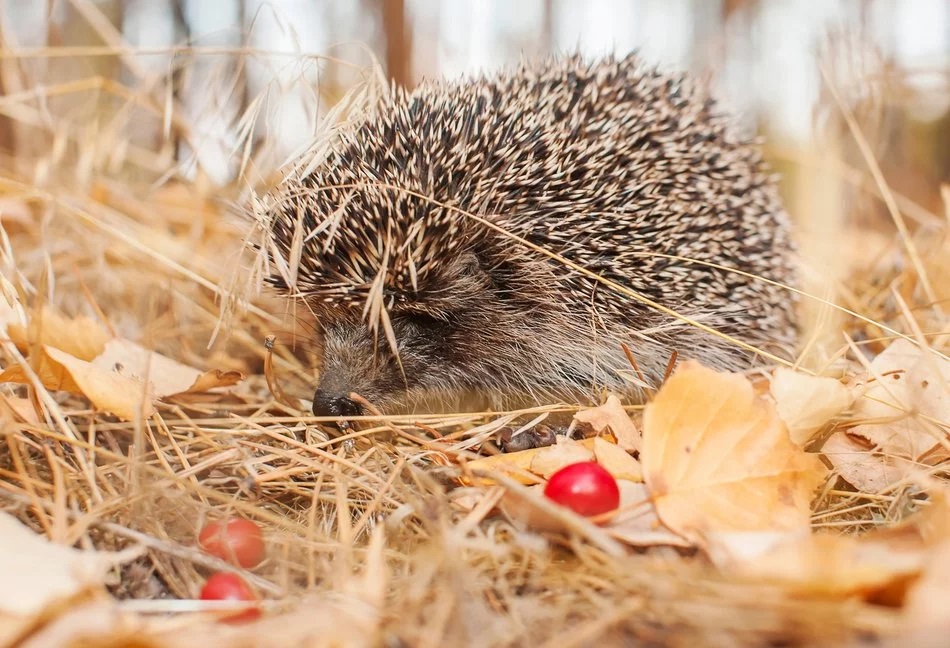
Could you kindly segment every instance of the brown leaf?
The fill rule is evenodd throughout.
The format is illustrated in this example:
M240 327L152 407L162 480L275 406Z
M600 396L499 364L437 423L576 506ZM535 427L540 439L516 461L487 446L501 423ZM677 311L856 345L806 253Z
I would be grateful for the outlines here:
M566 531L566 526L562 520L552 515L535 505L532 501L512 492L506 492L499 504L501 510L509 520L521 527L538 531L556 533ZM531 491L543 497L544 484L536 484L526 487Z
M529 469L532 473L539 475L547 479L556 472L571 464L590 461L594 460L594 454L590 448L584 445L560 435L555 445L539 448L531 461ZM597 439L594 437L591 444L596 443Z
M596 433L600 434L609 429L616 438L618 446L628 452L636 452L640 450L641 440L641 434L632 420L623 408L617 396L611 394L603 405L593 408L578 411L573 417L575 421L590 425Z
M821 452L831 463L842 478L860 491L866 493L880 493L903 478L906 472L906 460L883 455L866 439L851 435L850 431L839 431L830 436L822 446Z
M134 342L125 339L115 338L107 342L102 354L92 360L95 366L140 382L145 382L146 378L152 384L155 398L162 398L178 394L204 391L216 387L233 385L243 379L241 372L212 370L203 373L198 370L151 351Z
M74 597L92 588L100 588L108 571L117 564L133 557L130 553L116 554L101 552L82 551L48 541L45 537L38 535L7 513L0 512L0 546L4 547L0 555L0 572L4 577L3 586L0 590L0 612L11 615L20 616L36 615L49 605L62 600Z
M785 368L778 368L773 373L770 388L771 394L775 401L778 414L785 424L792 441L801 446L806 445L816 433L834 418L844 412L853 402L853 391L833 378L810 376Z
M639 482L643 482L642 468L637 460L617 445L604 440L598 437L594 437L593 450L595 461L613 475L615 479Z
M151 396L147 393L143 384L75 357L59 349L44 345L40 347L41 353L37 373L45 388L53 390L60 390L83 395L90 400L97 409L110 412L126 420L133 420L139 416L148 417L155 412ZM29 383L22 366L14 365L0 373L0 382Z
M534 455L543 448L536 448L523 451L489 456L466 462L465 467L471 471L489 473L498 472L506 475L524 484L538 484L541 479L529 471ZM473 481L484 486L496 483L489 478L483 478Z
M689 360L683 363L646 408L641 458L646 484L653 494L660 519L671 529L695 542L701 542L704 532L781 529L790 530L808 528L812 493L824 478L826 470L817 456L808 454L792 442L770 402L755 396L751 383L741 375L715 372Z
M69 318L49 307L43 307L39 314L34 314L27 326L17 323L9 323L8 332L11 339L22 351L26 351L31 344L45 345L59 349L81 360L91 361L102 352L110 336L95 320L84 316Z
M152 402L153 397L144 384L76 358L58 349L43 346L45 353L55 362L63 366L79 388L80 392L90 400L97 409L107 411L127 420L132 420L140 416L146 418L155 412Z
M908 631L919 633L922 639L932 638L937 633L945 637L950 630L950 541L946 541L931 552L924 563L922 576L910 589L905 600L904 619ZM927 645L916 642L908 645Z
M871 363L870 372L864 383L864 395L855 402L853 419L862 423L847 430L850 441L838 435L831 447L826 443L823 450L844 479L864 492L879 492L903 477L908 467L921 463L933 465L948 455L938 440L946 435L934 421L945 424L950 420L950 362L903 339L895 341ZM863 443L864 453L859 452Z
M194 393L205 392L215 388L232 386L238 383L244 379L244 375L241 371L212 369L199 375L193 384L183 393Z
M12 396L8 396L0 395L0 416L7 416L19 421L31 424L37 424L40 422L36 411L29 399Z
M732 565L732 570L740 576L753 580L779 583L798 595L845 597L855 595L869 596L899 581L915 575L921 568L925 554L922 547L901 547L882 538L849 536L835 534L789 535L758 558Z
M618 485L620 492L620 503L617 513L604 528L611 536L620 541L635 546L654 546L661 545L686 547L690 544L687 540L669 530L660 522L648 490L644 484L620 479Z

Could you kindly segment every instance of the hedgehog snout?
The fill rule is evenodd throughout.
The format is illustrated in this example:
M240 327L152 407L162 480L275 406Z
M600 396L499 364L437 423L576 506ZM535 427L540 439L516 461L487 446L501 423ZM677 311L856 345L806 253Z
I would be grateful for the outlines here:
M348 397L348 395L335 390L330 390L322 389L318 387L314 394L312 407L312 411L315 416L328 417L337 417L356 416L362 414L362 407L357 403Z
M354 392L378 407L388 401L401 386L397 365L390 361L386 348L379 348L373 334L364 324L344 321L335 321L326 325L323 332L321 345L322 355L318 382L314 392L312 410L315 416L342 417L361 415L365 409L349 396Z

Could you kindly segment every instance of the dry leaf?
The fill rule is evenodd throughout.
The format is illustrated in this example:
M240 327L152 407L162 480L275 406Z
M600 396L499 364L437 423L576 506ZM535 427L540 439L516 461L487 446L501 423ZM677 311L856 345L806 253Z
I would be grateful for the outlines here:
M620 504L617 513L604 528L611 536L620 541L635 546L653 546L662 545L688 547L690 542L668 529L660 522L648 490L644 484L620 479L618 483L620 494Z
M9 514L0 512L0 546L4 547L0 555L0 571L3 575L3 586L0 590L0 612L10 615L25 616L38 614L49 605L71 598L91 589L100 587L107 572L116 565L134 557L133 553L125 552L121 554L82 551L51 542L29 529Z
M923 574L910 590L907 595L904 608L904 620L907 630L918 634L922 638L933 638L938 631L944 638L950 630L950 540L936 548L927 558L922 570ZM921 642L913 641L910 645L921 646Z
M6 337L10 337L9 326L18 326L22 327L27 320L26 311L19 302L19 298L15 289L6 278L0 275L0 334Z
M795 594L841 597L856 595L869 596L891 585L914 575L921 569L925 554L922 547L909 547L890 542L882 538L849 536L834 534L794 535L753 560L735 563L730 567L733 573L759 582L767 581L780 583Z
M523 529L530 529L537 531L556 533L566 531L566 526L562 520L548 513L534 504L531 500L509 491L503 497L499 503L499 507L508 519ZM535 484L527 487L529 491L534 492L539 496L543 496L544 484Z
M204 391L217 387L234 385L244 377L240 372L212 370L203 373L198 370L146 349L140 345L125 339L117 338L107 342L103 351L92 363L96 366L140 382L145 382L146 377L153 386L154 398L164 398L172 395Z
M641 440L641 434L632 420L623 408L617 396L611 394L603 405L593 408L578 411L573 417L575 421L590 425L596 433L600 434L609 429L617 439L617 444L624 450L628 452L636 452L640 450Z
M102 352L110 336L95 320L84 316L69 318L49 307L43 307L38 317L35 313L31 318L27 326L17 323L9 323L8 332L11 339L22 351L26 351L31 344L47 345L61 350L81 360L91 361Z
M548 446L484 457L466 463L465 465L469 470L483 472L501 472L523 484L529 485L540 483L540 473L532 471L532 465L538 454L558 446ZM579 446L587 450L586 458L581 461L589 461L593 456L592 448L593 448L595 437L577 441L567 440L572 444ZM478 483L485 485L495 483L489 479L481 479ZM545 466L544 459L539 466Z
M496 472L504 474L524 484L537 484L541 480L530 471L531 463L535 455L542 448L536 448L528 450L517 452L494 455L480 458L466 463L465 467L473 472L492 473ZM489 478L481 478L472 482L482 485L488 485L496 483ZM469 480L463 480L466 484Z
M7 416L19 421L31 424L37 424L40 422L36 410L29 399L12 396L6 396L0 395L0 416Z
M613 475L615 479L639 482L643 481L642 469L639 462L633 457L617 445L613 444L598 437L594 437L593 446L593 452L596 462Z
M47 623L40 629L29 632L29 636L21 643L17 644L18 648L47 648L55 646L68 646L72 648L94 645L112 648L159 648L160 644L144 639L142 618L133 614L121 612L112 600L96 600L67 608ZM90 637L95 637L95 644L90 644Z
M0 224L6 228L12 223L16 223L23 226L28 226L32 224L34 220L33 214L29 204L21 198L7 195L5 196L0 196Z
M945 485L931 481L929 485L930 506L908 519L905 523L889 532L893 534L903 534L912 544L916 539L927 545L929 550L922 564L921 577L912 585L907 594L904 609L904 620L908 629L926 635L928 631L950 631L950 499Z
M235 385L244 379L244 374L236 370L228 370L212 369L200 374L193 384L186 390L181 393L195 393L206 392L212 389Z
M849 408L853 400L853 391L833 378L810 376L784 368L778 368L773 373L770 390L775 401L778 414L786 426L792 441L802 446L806 445L817 432L834 418Z
M947 557L944 553L950 542L950 505L945 488L928 479L929 483L930 504L898 525L879 528L860 536L831 534L802 535L787 538L757 555L743 557L732 547L726 547L737 559L729 563L719 562L720 566L748 578L778 582L796 594L817 595L839 597L859 595L864 597L887 598L898 604L907 591L905 587L921 573L925 576L909 591L907 604L912 606L916 595L922 607L916 612L926 617L939 609L941 615L950 612L950 607L921 599L933 598L927 591L943 600L949 595L945 567L941 562ZM929 574L936 577L927 583ZM940 590L930 590L933 585Z
M908 341L900 339L895 341L871 363L870 376L866 379L864 396L855 402L853 419L865 422L848 430L849 440L838 435L830 448L827 442L823 450L845 480L865 492L879 492L903 477L907 468L918 463L935 464L948 455L937 441L944 433L931 421L950 422L950 363L938 355L917 347Z
M830 436L822 446L821 452L832 464L839 475L858 490L865 493L880 493L903 478L906 471L905 460L893 457L888 457L875 450L870 442L859 437L852 437L849 432L841 431Z
M153 397L143 384L115 373L107 371L93 364L78 359L58 349L44 346L44 351L52 360L65 368L79 387L81 393L87 397L97 409L107 411L127 420L133 420L139 416L148 417L155 411L152 402Z
M145 390L143 384L110 371L105 370L58 349L45 345L40 347L42 354L37 373L44 386L52 390L61 390L84 395L99 410L110 412L126 420L133 420L139 416L148 417L155 412L151 397ZM19 365L10 366L0 374L0 382L10 382L29 383L26 375Z
M817 456L808 454L792 442L771 403L756 396L749 381L741 375L716 372L689 360L683 363L646 408L641 462L646 483L653 495L660 519L671 529L695 542L700 542L704 533L719 531L788 530L808 528L812 493L824 478L826 470Z
M562 436L558 436L556 445L539 448L531 461L529 469L532 473L542 476L546 479L559 470L572 464L594 460L594 454L590 448L582 444ZM592 443L596 442L596 437L594 437Z

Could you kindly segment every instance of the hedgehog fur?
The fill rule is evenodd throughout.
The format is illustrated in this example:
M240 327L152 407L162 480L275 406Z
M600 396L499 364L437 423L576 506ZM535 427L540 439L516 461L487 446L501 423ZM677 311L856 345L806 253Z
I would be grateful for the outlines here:
M614 290L517 240L527 241L717 331L772 352L787 352L795 340L793 295L778 284L794 284L789 226L773 180L754 145L735 135L705 89L684 76L661 73L632 56L588 62L578 55L528 63L500 74L450 82L425 82L410 93L395 87L370 116L340 134L322 162L288 176L266 203L271 251L280 269L272 282L306 303L316 318L323 359L313 412L324 415L350 415L361 410L348 396L353 391L384 408L410 403L422 397L473 392L532 401L560 398L588 401L605 389L636 394L641 387L620 344L627 342L647 383L660 380L673 351L720 368L747 366L750 352Z

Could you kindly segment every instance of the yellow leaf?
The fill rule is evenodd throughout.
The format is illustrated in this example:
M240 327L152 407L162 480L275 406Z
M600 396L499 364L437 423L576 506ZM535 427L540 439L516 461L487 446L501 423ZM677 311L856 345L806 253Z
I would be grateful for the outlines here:
M904 477L915 464L935 465L946 458L947 452L939 441L944 434L934 422L947 423L950 419L950 362L903 339L895 341L871 363L869 374L865 380L863 396L856 401L852 418L860 424L847 430L847 438L841 433L832 436L821 449L846 481L865 492L879 492Z
M4 547L0 555L0 571L3 575L4 585L0 590L0 613L15 615L36 615L50 604L79 594L88 588L101 586L103 579L110 568L119 562L128 559L132 555L82 551L48 541L45 537L38 535L7 513L0 512L0 546Z
M45 353L55 362L63 366L75 382L82 394L88 398L97 409L107 411L127 420L133 420L139 416L148 417L155 412L151 394L143 383L106 370L72 356L58 349L43 346Z
M542 476L546 479L559 470L571 464L592 461L595 457L590 448L577 442L562 436L558 436L556 445L539 448L537 453L533 457L529 468L532 473ZM592 442L596 443L596 437Z
M775 401L778 414L785 424L792 441L803 446L824 426L847 409L853 401L853 392L834 378L810 376L785 368L778 368L773 373L770 390Z
M589 424L598 435L609 429L617 439L617 446L628 452L636 452L640 450L641 440L641 435L636 426L624 409L617 396L611 394L603 405L593 408L578 411L573 417L576 422Z
M541 480L530 472L531 463L535 455L542 448L536 448L528 450L517 452L494 455L480 458L466 463L465 467L472 471L491 473L498 472L509 476L523 484L536 484ZM491 479L479 479L476 483L486 485L494 483Z
M540 483L539 473L532 472L532 464L537 455L548 449L545 446L522 451L489 456L466 462L465 467L471 470L488 473L498 471L526 485ZM588 438L574 443L587 449L587 460L593 456L591 451L594 443L594 438ZM494 483L489 479L482 479L479 483L486 485ZM544 459L539 466L544 467Z
M11 339L21 350L27 350L30 344L40 344L56 348L82 360L91 361L102 352L110 336L95 320L85 317L68 318L50 307L43 307L39 314L34 313L27 326L17 323L9 323L8 332Z
M685 539L670 531L660 522L648 490L644 484L619 479L620 503L616 514L604 528L615 539L634 546L654 546L658 545L677 546L690 546Z
M808 528L812 494L827 472L817 456L808 454L790 440L771 403L755 396L751 383L743 376L713 371L689 360L664 385L645 411L641 462L646 483L654 497L660 519L671 529L695 542L701 542L704 533L716 531Z
M823 534L793 536L751 561L734 565L730 571L758 582L765 581L780 583L796 594L841 597L855 595L870 595L897 581L918 573L926 556L922 547L908 547L872 537L847 536L827 533Z
M147 349L136 343L122 338L114 338L105 344L102 354L92 360L95 366L140 382L148 381L153 386L152 391L155 398L164 398L171 395L204 391L216 387L234 385L244 377L242 373L235 371L224 371L214 370L203 372Z
M593 443L593 451L596 462L613 475L615 479L639 482L643 482L642 468L637 460L617 445L613 444L595 436Z
M59 349L44 345L40 347L42 353L36 372L45 387L52 390L60 390L85 395L97 409L110 412L126 420L133 420L139 416L148 417L155 411L150 394L142 383L101 368L71 355ZM10 366L0 374L0 382L10 382L29 383L25 373L19 365Z

